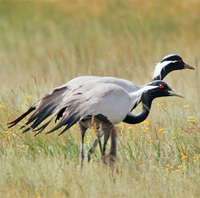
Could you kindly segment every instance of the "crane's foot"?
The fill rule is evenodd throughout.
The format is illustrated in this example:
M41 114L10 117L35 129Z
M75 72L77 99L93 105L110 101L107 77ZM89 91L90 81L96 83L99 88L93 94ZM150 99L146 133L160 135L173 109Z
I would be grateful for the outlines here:
M108 163L112 171L114 170L116 161L117 160L116 156L109 154L110 155L102 156L101 160L102 158L102 163L107 165Z

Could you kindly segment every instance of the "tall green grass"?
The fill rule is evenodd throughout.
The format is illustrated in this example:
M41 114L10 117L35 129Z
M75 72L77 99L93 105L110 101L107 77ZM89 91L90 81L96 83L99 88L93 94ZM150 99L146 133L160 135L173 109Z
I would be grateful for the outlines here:
M0 38L0 131L0 164L1 168L0 187L1 197L144 197L198 197L200 190L200 127L199 123L200 111L200 78L199 63L200 29L198 28L200 3L196 1L132 1L122 2L103 1L43 2L1 1L0 10L1 33ZM77 124L61 136L57 136L59 131L49 135L43 133L35 137L33 133L22 134L19 129L23 122L15 127L8 129L6 124L20 115L44 93L50 91L53 87L60 86L75 76L86 75L114 76L131 80L138 84L145 84L151 80L155 63L169 53L175 53L181 55L185 62L195 67L196 71L177 71L170 74L164 79L170 86L185 95L185 99L175 98L162 98L154 100L151 112L146 122L133 126L120 123L121 131L118 138L118 157L114 173L106 166L101 164L99 148L97 148L90 164L85 161L82 172L79 166L79 152L80 134ZM94 131L88 129L84 148L86 154L96 137ZM138 113L142 107L138 107L134 112ZM53 122L46 130L54 126Z

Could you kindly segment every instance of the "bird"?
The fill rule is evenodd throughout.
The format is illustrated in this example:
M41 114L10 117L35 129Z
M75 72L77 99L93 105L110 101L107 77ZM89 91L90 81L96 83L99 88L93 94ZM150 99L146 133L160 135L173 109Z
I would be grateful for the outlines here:
M97 129L101 127L104 132L104 144L102 152L102 156L105 156L106 145L110 134L110 130L117 124L123 121L133 108L141 101L143 106L142 112L138 114L131 114L128 121L129 123L134 124L139 123L146 119L149 113L153 99L166 96L172 96L185 97L172 89L164 82L159 80L155 80L147 84L137 91L128 93L124 88L112 83L86 83L78 87L74 90L61 102L51 95L45 95L40 99L18 118L8 124L9 128L15 125L33 111L35 112L29 117L27 122L21 128L21 129L25 128L24 133L30 130L34 130L38 134L47 127L47 126L53 119L57 120L61 118L58 124L54 128L47 132L48 134L53 132L64 126L66 127L60 132L59 136L78 122L81 130L81 138L80 155L81 167L83 166L84 152L83 153L84 136L87 128L91 128L94 122ZM50 114L52 116L48 121L38 128L36 128L42 121L49 117ZM59 94L63 94L65 91L65 87L64 89L54 90L59 92ZM52 106L56 105L56 107L52 112Z
M113 77L109 77L89 76L80 76L75 78L74 78L65 84L60 87L56 88L55 90L63 89L64 88L66 89L66 93L63 95L67 95L67 91L68 92L75 90L78 87L84 84L89 82L92 83L113 83L118 85L125 89L128 92L133 92L138 90L144 87L144 85L137 85L131 81L124 79ZM160 61L160 62L156 64L154 72L152 81L155 80L163 80L167 74L168 75L171 71L186 69L195 70L195 68L185 63L182 58L178 55L174 54L170 54L166 56ZM63 96L53 92L48 93L53 96L54 95L58 100L62 101ZM130 123L128 122L129 116L132 114L127 114L127 116L124 121L126 123Z
M74 89L79 86L87 82L91 82L92 83L96 82L101 83L113 83L118 85L124 88L127 92L131 92L136 91L144 87L144 85L137 85L134 83L128 80L113 77L109 77L89 76L81 76L73 79L64 85L63 86L73 90ZM166 56L165 56L160 62L156 64L154 72L152 81L155 80L163 80L167 74L171 72L176 70L187 69L194 70L195 68L185 63L182 58L178 55L174 54L170 54ZM99 142L100 150L102 150L101 147L101 143L100 139L103 134L102 132L100 133L99 131L98 137L97 141L96 139L88 154L88 161L90 161L90 156L93 154L98 142ZM131 117L132 113L128 113L123 122L130 124L129 121ZM133 107L132 111L135 107Z

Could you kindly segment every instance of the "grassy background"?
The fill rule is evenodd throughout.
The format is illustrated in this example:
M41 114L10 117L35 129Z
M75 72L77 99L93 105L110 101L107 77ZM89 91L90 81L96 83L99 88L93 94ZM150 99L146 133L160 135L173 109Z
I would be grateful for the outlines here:
M198 197L200 190L200 127L199 123L200 111L200 72L199 68L200 54L199 1L92 1L47 2L1 1L0 6L0 119L0 162L1 170L0 187L1 197L135 197ZM151 80L155 64L161 60L164 56L171 53L181 54L185 62L195 67L195 71L184 70L171 73L165 80L171 87L185 95L186 99L172 98L155 99L148 122L132 126L121 124L122 130L118 138L118 173L112 174L109 168L101 164L99 148L95 153L90 164L85 163L82 173L79 166L79 150L80 134L77 125L60 137L56 133L46 136L44 133L35 138L32 133L22 134L18 126L8 130L6 124L14 119L22 113L44 93L50 91L53 87L60 86L76 76L85 75L114 76L127 79L139 84L146 84ZM95 138L94 131L88 131L86 139L85 150L88 150ZM134 112L140 112L140 107Z

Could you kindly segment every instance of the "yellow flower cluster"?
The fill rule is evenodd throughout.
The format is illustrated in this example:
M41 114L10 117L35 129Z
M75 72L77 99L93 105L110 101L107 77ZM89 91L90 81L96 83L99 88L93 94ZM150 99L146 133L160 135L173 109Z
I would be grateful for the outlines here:
M27 97L25 98L29 99L33 97L32 95L27 95Z
M8 136L14 132L10 131L5 131L4 133L8 135Z
M151 129L147 126L149 126L149 121L146 120L140 123L143 125L146 125L146 128L144 129L144 133L147 133L148 129L149 130Z
M161 104L157 103L157 107L163 106L163 103L159 103Z
M3 108L5 107L1 104L0 103L0 108L4 109Z
M147 127L149 125L149 121L146 120L140 123L143 125L146 124Z
M191 116L188 117L188 122L190 122L195 123L196 121L195 122L195 117Z
M184 155L180 158L182 159L186 159L189 158L185 155Z
M189 105L185 105L182 107L186 108L189 108Z
M164 128L160 128L159 131L160 132L164 131Z

